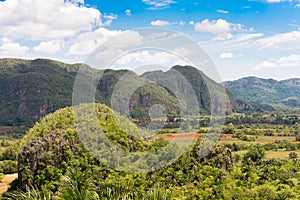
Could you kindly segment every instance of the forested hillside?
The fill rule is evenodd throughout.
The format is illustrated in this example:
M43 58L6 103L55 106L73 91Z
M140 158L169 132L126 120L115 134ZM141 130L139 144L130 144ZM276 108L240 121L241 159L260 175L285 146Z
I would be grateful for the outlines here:
M172 92L161 84L155 84L150 81L166 83L174 81L174 76L172 71L176 70L179 73L189 82L195 92L198 100L201 113L205 114L209 114L212 108L210 95L217 95L221 93L224 88L209 78L202 72L190 66L174 66L170 71L164 72L157 71L145 73L140 77L133 72L126 70L106 70L101 73L97 70L85 65L77 64L66 64L61 62L45 59L28 60L14 59L0 59L0 92L1 96L0 109L0 125L6 126L19 125L31 126L42 117L60 108L72 105L72 93L77 73L80 67L85 67L91 79L101 75L101 78L98 83L95 98L96 101L111 106L111 97L115 86L122 77L129 74L134 79L144 82L144 86L137 89L130 98L130 110L123 113L139 120L149 118L148 114L148 110L152 105L159 104L166 105L168 115L176 115L180 112L178 101ZM227 113L238 111L240 112L265 111L271 110L264 105L247 102L240 103L235 101L230 91L225 89L227 97ZM124 92L120 92L117 97L120 104L125 104L125 99L123 99ZM207 83L213 88L209 92ZM217 110L221 105L220 101L219 106L215 104ZM127 85L134 84L129 81ZM93 84L87 87L95 87ZM290 85L294 82L288 82ZM288 102L292 102L291 98Z
M24 124L30 126L44 116L58 109L72 105L72 96L74 84L78 70L83 65L79 64L71 65L51 60L42 59L32 60L10 59L0 59L0 93L1 97L0 108L0 125L8 126L15 125L20 125ZM139 88L132 97L131 101L133 116L143 117L147 114L143 108L156 103L167 104L170 112L176 112L177 108L176 99L160 86L154 85L152 87L150 83L141 88ZM127 70L105 70L102 75L97 87L95 97L97 102L105 103L110 106L110 99L115 85L123 74L130 72ZM100 72L87 66L84 66L91 76L97 76ZM145 102L149 97L151 95L151 102ZM87 87L95 87L93 84ZM134 76L138 76L131 72Z

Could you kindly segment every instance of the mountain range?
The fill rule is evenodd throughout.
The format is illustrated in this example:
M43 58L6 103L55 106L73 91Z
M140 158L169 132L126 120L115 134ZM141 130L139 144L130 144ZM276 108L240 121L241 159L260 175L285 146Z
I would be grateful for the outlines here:
M228 101L226 107L226 113L237 112L250 112L273 111L274 109L271 105L299 106L299 79L292 79L278 82L272 79L268 80L251 77L231 82L225 82L224 84L227 88L211 79L202 72L191 66L174 66L168 71L155 71L147 72L139 76L133 72L128 70L115 70L107 69L103 71L97 70L85 65L79 64L69 64L47 59L26 60L20 59L5 58L0 60L0 125L26 125L31 126L42 117L59 109L72 105L72 98L74 83L79 69L84 66L87 71L87 79L94 79L101 74L100 81L96 84L92 84L88 87L95 87L95 102L103 103L111 107L111 99L113 94L116 97L119 105L130 105L128 109L120 108L115 108L123 114L129 115L131 118L141 120L150 118L148 112L153 105L160 104L165 105L165 109L166 115L178 115L180 111L179 103L174 92L169 90L165 85L173 81L176 77L174 71L181 74L189 83L194 91L198 102L201 114L208 114L214 109L220 109L222 103L217 101L217 105L213 108L211 104L211 98L217 99L220 92L225 91ZM134 88L136 83L142 83L142 86L135 89L129 100L128 104L127 99L123 97L126 91L120 91L113 93L115 88L124 75L128 76L137 82L128 81L123 84L130 88ZM187 88L172 88L180 94ZM213 94L208 90L207 82L214 91ZM159 83L154 85L153 81Z

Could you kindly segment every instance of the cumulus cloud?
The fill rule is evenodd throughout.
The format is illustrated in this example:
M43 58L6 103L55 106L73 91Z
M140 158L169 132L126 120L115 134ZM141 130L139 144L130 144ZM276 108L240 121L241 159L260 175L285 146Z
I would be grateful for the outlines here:
M122 57L118 60L117 60L116 64L121 65L138 65L142 63L144 65L160 65L168 67L177 64L187 64L187 63L178 57L174 55L167 52L153 52L145 50L145 51L136 52L128 54Z
M253 67L252 70L261 70L267 68L275 68L292 67L299 67L300 65L300 54L291 54L293 55L285 56L281 57L277 59L270 59L262 62Z
M229 39L233 37L232 34L233 31L237 31L242 30L242 25L240 24L236 24L230 23L223 19L214 20L210 21L209 19L205 19L205 20L195 23L194 28L196 32L212 33L215 37L214 39L217 40L222 40Z
M153 10L158 10L168 8L171 4L175 4L177 2L173 0L142 0L144 3L150 6L148 9Z
M152 21L151 24L153 26L169 26L170 24L170 22L163 20L155 20L157 21Z
M61 49L63 46L63 42L58 40L51 40L53 41L42 42L37 46L34 47L34 51L38 51L52 54L56 53L61 50Z
M131 14L131 10L127 9L126 11L125 9L125 13L128 17L129 16L133 15Z
M89 31L98 26L103 25L102 19L100 11L94 8L86 7L83 0L50 0L52 1L44 0L6 0L0 3L0 23L1 35L4 36L14 38L23 38L33 40L45 40L58 39L58 38L74 36L83 31ZM107 20L113 20L112 18Z
M86 55L91 53L100 45L107 40L121 33L122 33L122 31L114 30L114 31L106 29L101 27L92 32L83 33L78 36L73 43L69 49L67 53L67 55Z
M0 47L0 51L2 55L7 56L18 56L23 55L30 49L26 46L23 46L19 43L12 42L11 40L5 37L3 38L2 39L2 45Z

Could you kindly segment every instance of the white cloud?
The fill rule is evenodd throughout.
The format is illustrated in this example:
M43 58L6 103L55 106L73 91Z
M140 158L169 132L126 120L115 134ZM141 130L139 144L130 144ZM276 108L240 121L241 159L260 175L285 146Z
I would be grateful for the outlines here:
M202 44L205 48L207 51L214 52L214 54L219 55L221 50L224 52L233 52L240 51L247 52L251 51L251 49L255 50L255 52L257 52L257 48L256 39L260 38L264 35L261 33L254 33L248 34L250 33L245 33L243 34L236 34L232 39L219 41L221 40L207 41L202 43Z
M234 54L230 52L223 52L225 53L221 53L219 56L220 59L230 59L234 58Z
M38 46L34 47L34 51L38 51L52 54L56 53L61 50L61 49L63 46L63 42L58 40L51 40L53 41L41 42Z
M0 47L0 51L2 55L7 56L18 56L23 55L30 49L26 46L21 46L21 44L12 42L12 41L5 37L3 38L2 39L2 45Z
M242 25L240 24L236 24L230 23L223 19L213 20L211 21L207 19L203 20L203 21L195 23L194 28L196 32L201 32L210 33L214 35L215 35L215 40L222 40L229 39L233 37L232 34L233 31L241 31L242 29Z
M165 52L153 52L145 50L144 51L136 52L128 54L122 57L115 62L117 63L115 64L128 66L129 65L133 66L138 65L142 63L144 66L147 65L160 65L168 67L171 66L178 64L186 64L188 63L184 61L175 55Z
M171 24L167 21L163 20L155 20L157 21L152 21L151 24L153 26L168 26Z
M171 4L175 4L177 2L173 0L142 0L144 3L150 6L148 9L153 10L158 10L168 8Z
M277 59L270 59L262 62L252 68L252 70L261 70L267 68L275 68L292 67L299 67L300 65L300 54L291 54L293 55L285 56L281 57Z
M1 35L12 38L22 38L34 40L45 40L58 39L58 38L74 36L83 31L90 31L95 27L103 25L100 11L94 8L85 7L83 0L50 0L6 0L0 3L0 25Z
M132 15L131 10L127 9L126 11L125 9L125 13L127 16L131 16Z
M194 25L196 23L194 21L190 21L189 23L190 25Z
M183 21L179 21L178 24L181 25L185 25L185 22Z
M195 54L195 53L194 51L184 47L179 47L181 48L176 48L174 49L174 53L175 53L180 56L185 57L187 57Z
M278 45L276 45L272 42L264 44L258 49L260 50L264 50L277 49L278 47Z
M286 0L266 0L267 3L279 3L284 1Z
M300 40L300 28L299 30L285 33L278 34L258 40L258 42L263 43L271 43L269 42L278 43L287 42L291 41Z
M121 33L122 33L122 31L114 30L116 31L109 30L105 28L98 28L93 32L89 32L80 34L75 40L71 46L67 53L67 55L86 55L91 53L100 45L107 40Z
M229 14L229 11L225 10L216 10L218 13Z
M276 34L271 36L256 40L256 45L260 46L260 48L261 50L266 49L274 49L279 48L283 50L283 49L288 47L289 46L294 47L292 48L298 49L298 48L300 44L300 28L299 30L285 33Z
M102 25L106 26L110 26L113 20L117 19L118 16L115 14L106 14L102 17L107 20L103 22Z

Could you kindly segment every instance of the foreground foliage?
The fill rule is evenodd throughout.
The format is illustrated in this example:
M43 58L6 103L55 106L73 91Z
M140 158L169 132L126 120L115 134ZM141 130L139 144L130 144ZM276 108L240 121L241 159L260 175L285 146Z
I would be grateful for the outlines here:
M270 147L263 145L253 145L246 148L247 152L239 157L232 157L231 150L235 151L239 146L234 145L218 146L204 158L198 156L201 148L201 140L196 141L181 157L171 164L160 169L145 173L127 173L110 168L103 163L98 161L81 143L76 132L71 108L65 108L44 118L33 127L14 150L21 152L18 156L20 178L13 183L9 191L1 198L6 199L56 199L60 200L87 199L146 199L154 200L165 199L267 199L273 200L286 199L300 199L300 160L296 154L291 153L288 159L282 160L265 160L265 150ZM129 136L116 125L115 120L120 120L123 126L134 132L138 128L120 116L112 118L112 110L103 105L95 104L95 109L99 115L99 123L103 126L104 132L112 142L128 151L142 152L147 151L154 151L168 144L165 140L157 139L148 141ZM223 130L231 132L236 130L231 124ZM165 156L176 154L176 147L173 147ZM139 165L147 165L155 163L146 159ZM283 142L276 145L286 147L289 145ZM82 105L83 110L87 109L86 105ZM154 157L149 160L159 159Z

